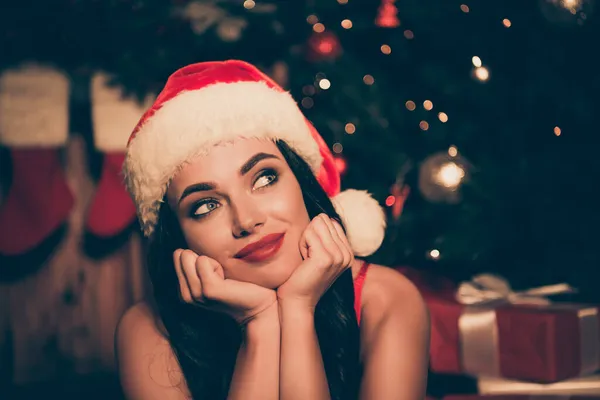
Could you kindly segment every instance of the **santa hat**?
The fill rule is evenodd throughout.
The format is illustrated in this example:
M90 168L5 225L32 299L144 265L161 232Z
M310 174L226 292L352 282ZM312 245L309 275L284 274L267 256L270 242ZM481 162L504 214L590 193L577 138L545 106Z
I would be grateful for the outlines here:
M266 138L283 140L302 158L307 162L319 182L332 201L344 224L351 247L357 256L368 256L379 248L384 238L385 224L384 213L378 202L365 191L349 190L340 193L340 176L328 147L311 123L306 119L291 96L272 80L253 66L241 61L232 60L221 62L203 62L184 67L172 74L154 103L142 117L130 137L124 167L127 186L137 206L138 214L145 236L151 236L158 219L158 211L170 181L184 163L197 156L207 154L214 145L240 138Z

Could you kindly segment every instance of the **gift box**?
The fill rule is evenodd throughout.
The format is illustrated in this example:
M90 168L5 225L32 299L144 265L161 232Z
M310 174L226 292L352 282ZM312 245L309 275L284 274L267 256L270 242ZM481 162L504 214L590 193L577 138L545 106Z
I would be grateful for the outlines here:
M520 292L513 292L505 281L491 275L479 276L472 282L458 286L446 279L409 268L397 268L418 287L428 306L431 320L430 369L437 373L500 377L542 383L550 383L590 374L600 369L600 323L597 306L578 304L553 304L544 295L568 290L567 285L557 285Z
M518 394L529 395L577 395L596 396L600 398L600 375L594 375L590 376L582 377L559 382L544 384L527 382L497 378L479 378L477 385L479 394L492 395Z

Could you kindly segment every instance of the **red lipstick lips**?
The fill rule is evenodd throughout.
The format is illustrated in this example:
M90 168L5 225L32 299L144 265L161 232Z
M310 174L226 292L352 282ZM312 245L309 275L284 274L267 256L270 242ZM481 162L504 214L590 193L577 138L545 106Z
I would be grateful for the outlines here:
M285 233L277 233L264 236L263 238L242 248L234 257L249 262L258 262L263 261L275 255L279 250L282 244Z

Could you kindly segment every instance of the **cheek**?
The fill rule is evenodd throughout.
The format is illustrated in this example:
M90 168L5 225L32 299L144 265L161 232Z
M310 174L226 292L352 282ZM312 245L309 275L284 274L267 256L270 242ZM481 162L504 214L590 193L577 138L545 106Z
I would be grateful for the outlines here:
M281 187L277 196L271 196L268 201L267 208L271 214L275 215L280 219L290 222L293 227L303 231L310 221L299 186L294 181L294 184L287 184Z
M194 221L185 221L181 226L182 231L187 244L188 248L198 254L212 258L221 263L225 260L226 250L223 245L228 242L225 241L223 229L207 229L209 225L204 225L202 226Z
M298 221L302 220L305 215L307 215L306 209L302 201L298 201L292 198L286 196L282 196L277 198L272 198L264 205L269 214L276 217L281 220L287 221L295 225Z

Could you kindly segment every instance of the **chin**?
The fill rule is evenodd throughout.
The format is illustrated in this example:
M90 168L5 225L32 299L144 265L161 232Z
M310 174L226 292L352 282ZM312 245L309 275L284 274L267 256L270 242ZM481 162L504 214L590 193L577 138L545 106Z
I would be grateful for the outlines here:
M271 289L276 289L288 280L299 264L296 259L295 261L281 262L276 262L264 269L264 274L261 278L261 282L260 285Z
M302 261L302 258L299 251L295 250L292 252L283 252L281 253L271 261L258 269L255 276L258 284L269 289L276 289L287 281Z

